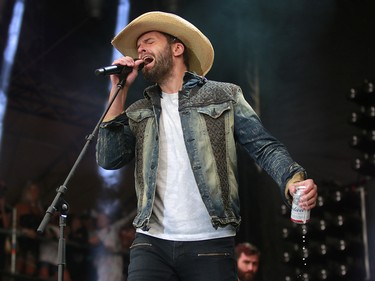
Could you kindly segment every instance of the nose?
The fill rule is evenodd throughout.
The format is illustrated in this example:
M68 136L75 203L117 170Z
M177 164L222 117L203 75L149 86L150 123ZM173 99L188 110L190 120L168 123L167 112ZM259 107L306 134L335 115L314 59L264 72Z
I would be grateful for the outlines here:
M142 54L142 53L146 52L144 45L145 44L140 43L137 48L137 50L138 54Z
M248 266L248 270L250 271L254 271L254 267L253 263L250 263Z

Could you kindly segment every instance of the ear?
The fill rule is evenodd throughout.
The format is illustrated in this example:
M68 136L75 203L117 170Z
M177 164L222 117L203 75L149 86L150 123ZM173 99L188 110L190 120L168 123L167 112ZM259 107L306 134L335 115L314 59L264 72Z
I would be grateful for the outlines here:
M179 56L183 54L184 52L185 47L184 46L182 43L177 42L173 44L172 51L174 55L175 56Z

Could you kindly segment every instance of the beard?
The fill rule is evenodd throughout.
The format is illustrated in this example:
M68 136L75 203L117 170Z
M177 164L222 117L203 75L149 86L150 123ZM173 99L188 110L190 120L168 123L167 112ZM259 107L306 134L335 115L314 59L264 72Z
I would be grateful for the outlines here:
M240 280L245 281L250 281L254 280L255 274L252 272L244 272L246 273L242 273L242 276L238 275L241 277Z
M155 83L160 83L160 82L165 80L167 76L170 72L172 68L173 64L172 56L172 52L169 43L163 50L158 57L156 56L155 55L155 60L153 68L149 69L143 69L143 74L145 79L150 82Z

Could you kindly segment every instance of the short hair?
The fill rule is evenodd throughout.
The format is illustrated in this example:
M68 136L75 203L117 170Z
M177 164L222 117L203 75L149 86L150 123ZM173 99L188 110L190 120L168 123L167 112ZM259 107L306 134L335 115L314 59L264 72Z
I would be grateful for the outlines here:
M172 35L167 33L161 32L167 39L168 43L171 44L176 43L180 43L184 46L184 50L183 57L184 63L186 66L188 70L189 68L189 57L186 45L178 38Z
M260 257L260 253L261 254L258 248L254 245L250 243L246 242L243 243L239 243L235 248L235 252L237 260L241 255L243 253L248 256L255 255L259 257Z

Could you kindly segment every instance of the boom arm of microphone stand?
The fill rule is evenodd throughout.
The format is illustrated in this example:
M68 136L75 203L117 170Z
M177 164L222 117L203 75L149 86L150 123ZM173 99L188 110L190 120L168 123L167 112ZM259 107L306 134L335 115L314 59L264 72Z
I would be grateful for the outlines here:
M115 93L109 102L106 108L95 127L90 135L86 137L86 142L78 157L68 175L64 182L64 184L57 189L57 193L51 204L48 208L37 230L40 234L44 232L46 227L52 216L56 211L65 212L60 205L62 198L64 194L67 190L67 185L71 178L74 174L85 153L86 153L89 146L94 137L97 133L102 122L120 91L124 86L127 75L122 75L120 80L117 85L117 89ZM64 203L68 206L65 200ZM66 215L67 211L64 215Z

